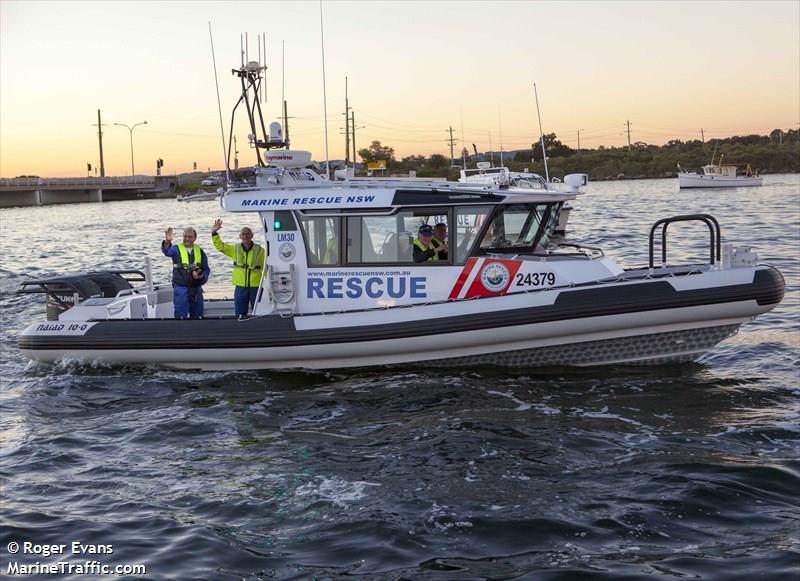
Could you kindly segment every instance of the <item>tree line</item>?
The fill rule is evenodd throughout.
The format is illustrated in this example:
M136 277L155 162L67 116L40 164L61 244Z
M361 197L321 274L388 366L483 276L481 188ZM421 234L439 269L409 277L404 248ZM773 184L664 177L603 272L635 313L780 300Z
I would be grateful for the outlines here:
M792 129L785 131L776 129L766 135L745 135L705 141L673 139L661 146L637 142L628 147L604 147L576 150L563 144L554 133L546 134L544 138L550 176L561 179L568 173L587 173L592 180L676 177L679 164L682 169L695 170L710 162L713 154L715 163L723 156L723 162L745 166L749 164L753 170L762 173L800 173L800 130ZM358 151L363 163L386 160L388 173L404 173L415 170L417 177L438 177L458 179L462 157L453 160L458 167L451 167L450 158L440 154L427 155L411 155L397 160L393 148L374 140L369 146ZM512 171L528 171L545 175L540 144L533 144L532 149L504 152L504 164ZM490 153L467 156L467 168L474 168L477 161L490 161ZM500 165L496 151L494 157L495 165Z

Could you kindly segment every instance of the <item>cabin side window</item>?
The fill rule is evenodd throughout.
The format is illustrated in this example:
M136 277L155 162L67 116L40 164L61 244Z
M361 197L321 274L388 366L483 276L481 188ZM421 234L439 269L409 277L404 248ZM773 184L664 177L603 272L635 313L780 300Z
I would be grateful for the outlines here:
M402 210L390 215L362 216L351 216L347 218L346 260L350 264L385 264L414 263L414 243L421 225L426 224L433 226L439 223L448 224L448 210L426 208L418 210L412 209ZM443 259L426 263L447 264L447 257Z
M468 206L456 208L455 217L456 230L455 237L455 243L456 247L455 260L456 264L463 264L469 256L481 229L491 211L491 206Z
M541 233L535 241L536 248L545 248L549 245L550 240L554 233L558 222L560 210L563 205L563 203L549 205L549 213L546 218L544 226L540 231Z
M308 266L332 266L341 264L340 257L341 218L328 216L319 217L300 215L300 223L304 237L307 255Z

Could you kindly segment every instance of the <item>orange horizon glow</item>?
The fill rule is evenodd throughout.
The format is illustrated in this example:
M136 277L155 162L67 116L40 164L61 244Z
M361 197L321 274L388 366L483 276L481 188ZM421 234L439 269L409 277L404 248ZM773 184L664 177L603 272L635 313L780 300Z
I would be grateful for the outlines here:
M394 148L397 159L413 154L450 156L448 127L453 126L457 153L475 143L480 151L526 149L539 138L532 82L537 82L544 130L575 149L579 130L582 149L626 145L625 120L631 120L631 140L660 145L671 139L713 138L799 128L800 113L800 5L796 2L727 3L441 2L324 2L329 157L344 159L344 76L349 78L349 100L356 117L358 148L377 140ZM239 65L240 32L250 32L250 60L257 59L255 35L268 34L266 123L278 118L283 84L288 102L292 148L310 150L317 161L325 158L319 14L319 2L150 2L5 2L0 3L0 176L86 176L86 163L98 165L97 109L103 110L105 175L130 175L130 133L113 123L149 122L133 132L136 174L155 174L155 160L163 157L167 174L224 167L208 26L212 22L226 139L231 110L241 88L229 70ZM254 156L247 144L248 130L240 113L236 131L241 166L253 166ZM282 84L282 46L285 42L286 71Z

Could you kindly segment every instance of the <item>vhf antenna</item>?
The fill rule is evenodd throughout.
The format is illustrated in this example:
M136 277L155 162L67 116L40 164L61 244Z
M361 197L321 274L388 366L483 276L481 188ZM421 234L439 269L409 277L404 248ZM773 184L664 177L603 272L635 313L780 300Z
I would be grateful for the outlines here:
M538 120L539 124L540 134L540 138L542 150L545 171L546 183L550 182L549 176L546 151L544 140L544 136L542 126L539 105L538 94L536 86L536 83L533 83L536 103Z
M227 156L226 153L226 147L220 97L214 49L211 22L208 23L212 56L212 61L217 95L222 144L223 158L226 170L226 185L230 184L230 171L229 164L230 148L227 149Z

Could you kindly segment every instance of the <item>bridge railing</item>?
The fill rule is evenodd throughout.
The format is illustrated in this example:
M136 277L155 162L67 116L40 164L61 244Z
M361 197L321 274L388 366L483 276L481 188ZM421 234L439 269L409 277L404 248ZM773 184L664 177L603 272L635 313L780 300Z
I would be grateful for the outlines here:
M84 186L88 187L137 185L153 185L156 181L154 176L127 176L125 177L96 177L76 178L36 178L32 177L22 178L0 178L0 187L6 187L61 186Z

